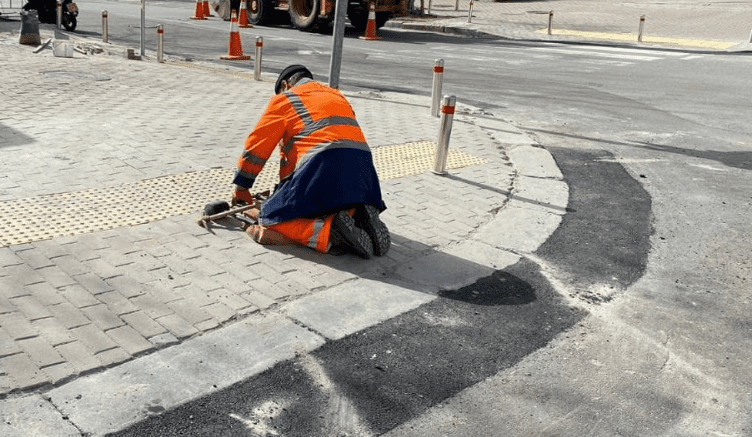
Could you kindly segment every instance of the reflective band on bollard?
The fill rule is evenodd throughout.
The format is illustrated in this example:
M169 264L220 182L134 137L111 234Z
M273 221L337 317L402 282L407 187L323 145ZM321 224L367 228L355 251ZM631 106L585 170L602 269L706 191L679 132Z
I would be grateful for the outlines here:
M254 80L261 81L261 65L262 59L263 37L256 37L255 52L254 75Z
M158 44L157 53L157 62L162 63L164 59L164 32L163 25L159 24L157 27Z
M433 173L440 175L445 175L446 162L447 160L453 117L455 110L456 99L455 96L444 96L441 110L441 114L439 134L439 140L437 144L435 158Z
M102 11L102 41L106 43L108 42L108 13L105 9L105 11Z
M444 60L442 59L437 59L433 68L434 76L433 74L432 95L432 102L430 112L431 115L438 117L439 115L439 107L441 98L441 94L443 82Z

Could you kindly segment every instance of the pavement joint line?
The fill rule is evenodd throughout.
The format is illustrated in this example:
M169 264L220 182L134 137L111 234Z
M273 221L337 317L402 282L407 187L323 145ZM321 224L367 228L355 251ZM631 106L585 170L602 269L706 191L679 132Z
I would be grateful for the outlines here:
M228 197L233 170L221 168L158 177L110 188L100 188L46 195L9 201L0 202L0 247L28 243L60 237L84 234L149 223L170 217L199 212L208 201ZM372 153L377 171L381 180L395 179L424 173L433 167L433 154L437 145L433 142L421 141L374 148ZM454 169L484 164L486 160L455 149L449 149L446 169ZM261 191L272 189L277 182L278 160L270 159L254 185L254 190ZM40 216L35 205L56 205L49 216Z

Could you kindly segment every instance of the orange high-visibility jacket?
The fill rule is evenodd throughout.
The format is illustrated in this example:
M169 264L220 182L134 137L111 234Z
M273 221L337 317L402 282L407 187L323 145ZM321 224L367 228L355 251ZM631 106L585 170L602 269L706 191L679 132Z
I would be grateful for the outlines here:
M294 218L313 217L335 212L359 203L371 204L382 210L386 208L381 197L380 185L374 168L370 149L350 105L341 93L318 82L304 80L286 92L273 97L253 130L246 139L244 152L239 158L234 183L249 188L278 144L282 140L280 155L280 186L261 208L260 223L267 226Z

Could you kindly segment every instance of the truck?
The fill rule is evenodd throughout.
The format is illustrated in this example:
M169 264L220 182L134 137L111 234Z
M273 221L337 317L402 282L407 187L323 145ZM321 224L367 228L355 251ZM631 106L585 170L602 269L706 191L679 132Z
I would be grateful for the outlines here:
M247 0L247 13L249 22L254 25L274 24L280 21L281 16L286 11L293 26L300 30L309 31L319 31L331 27L334 19L336 0ZM352 26L361 31L366 30L371 2L375 7L375 22L377 29L383 26L390 17L407 14L409 0L346 0L348 3L347 16Z

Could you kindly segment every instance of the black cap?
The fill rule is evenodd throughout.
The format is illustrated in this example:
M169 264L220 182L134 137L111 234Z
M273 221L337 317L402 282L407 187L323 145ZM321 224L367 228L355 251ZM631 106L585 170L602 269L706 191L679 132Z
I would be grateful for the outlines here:
M275 93L278 94L282 91L282 81L286 80L298 73L303 72L305 77L313 78L312 73L304 65L295 64L287 67L281 72L276 82L275 87Z

